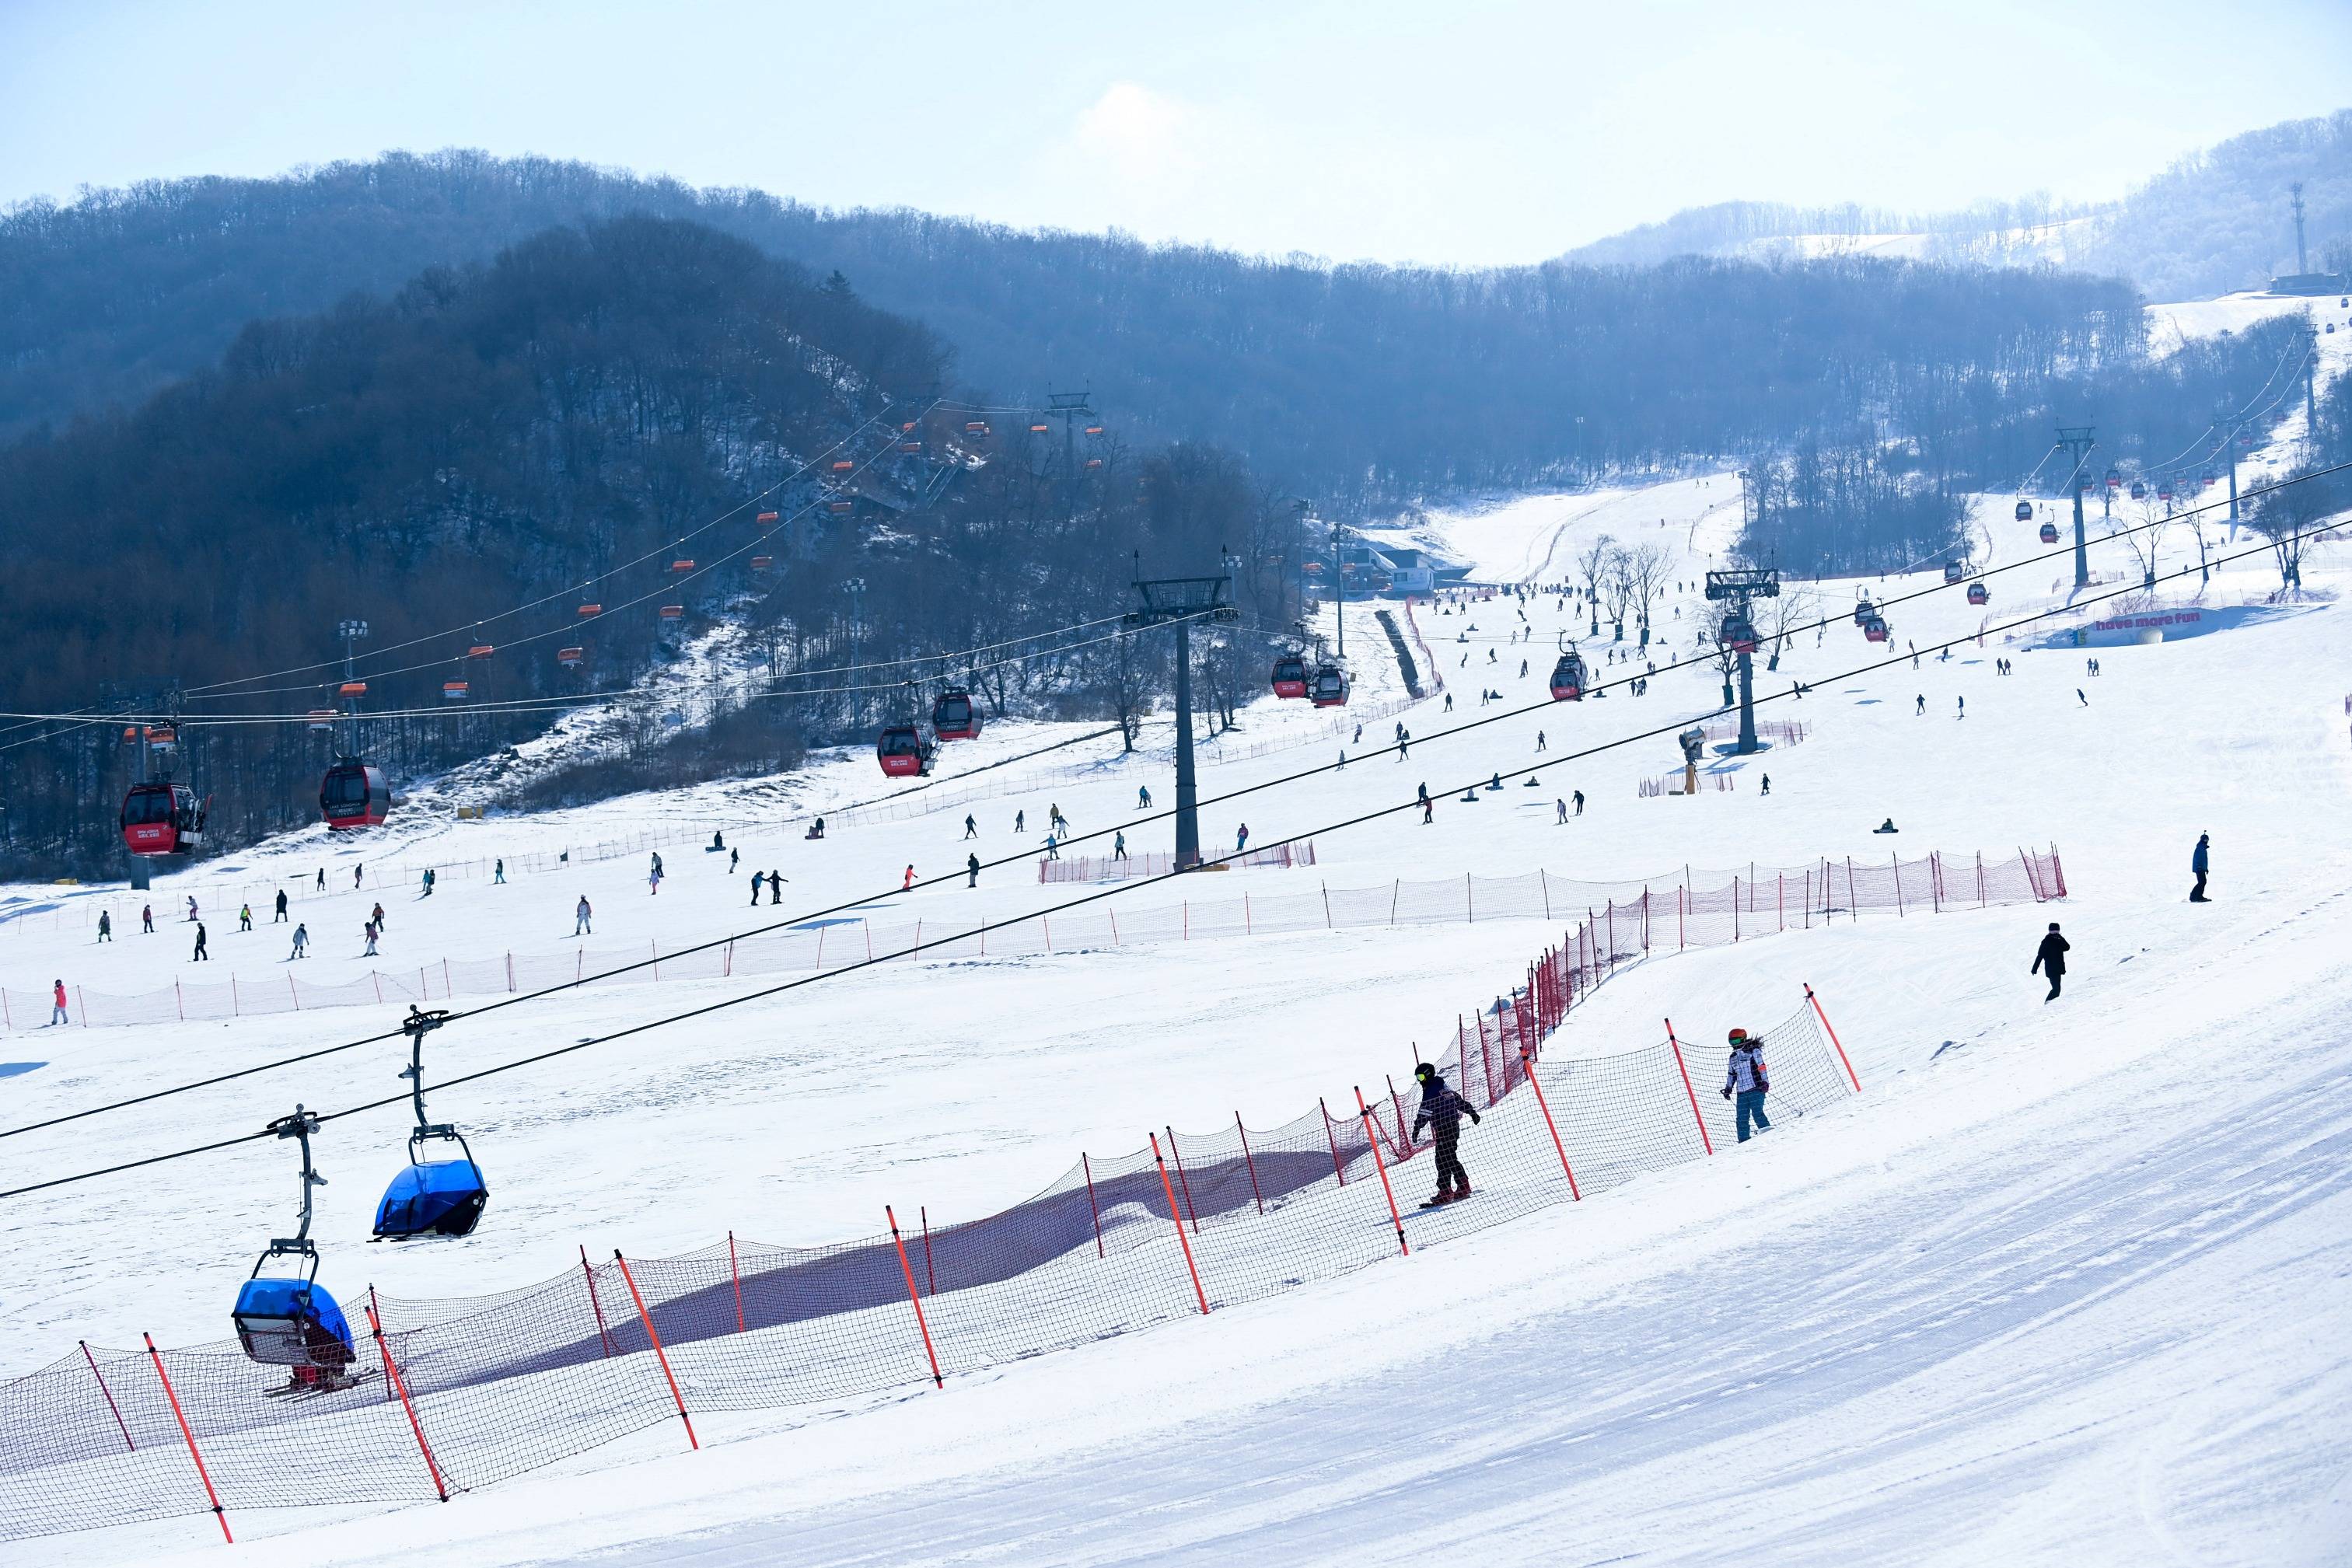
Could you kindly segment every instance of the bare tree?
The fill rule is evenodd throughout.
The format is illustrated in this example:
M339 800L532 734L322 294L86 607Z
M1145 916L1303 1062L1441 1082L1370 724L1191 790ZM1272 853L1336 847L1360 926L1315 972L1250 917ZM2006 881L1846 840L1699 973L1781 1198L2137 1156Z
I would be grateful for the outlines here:
M2270 541L2282 579L2282 593L2300 591L2300 565L2305 549L2323 522L2352 503L2352 497L2336 476L2320 477L2299 472L2284 486L2274 490L2255 506L2250 527Z
M1762 628L1771 649L1767 664L1768 670L1777 670L1779 659L1786 650L1793 632L1818 619L1818 603L1810 587L1795 584L1784 584L1779 595L1760 601L1764 607L1766 625Z
M2171 525L2172 519L2155 510L2154 507L2142 503L2142 519L2138 528L2122 532L2120 536L2141 570L2142 587L2153 589L2162 539Z
M1609 611L1613 628L1612 641L1623 641L1627 612L1633 602L1635 591L1633 552L1621 546L1609 550L1601 584L1601 593Z
M1583 580L1587 601L1591 615L1591 634L1598 636L1599 591L1607 570L1614 540L1612 536L1604 533L1596 537L1591 545L1576 557L1575 565Z
M1649 640L1651 608L1660 594L1669 555L1664 547L1654 543L1646 543L1633 549L1626 558L1625 570L1630 579L1636 605L1637 619L1644 645Z

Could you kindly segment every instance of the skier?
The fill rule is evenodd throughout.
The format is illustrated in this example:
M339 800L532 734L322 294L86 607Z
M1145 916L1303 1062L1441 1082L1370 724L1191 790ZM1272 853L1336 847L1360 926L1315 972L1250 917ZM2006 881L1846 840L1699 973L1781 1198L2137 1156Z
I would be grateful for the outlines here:
M1957 696L1958 711L1958 718L1965 719L1965 695Z
M309 942L306 924L298 924L292 941L292 949L289 955L289 961L307 956L306 952Z
M1574 803L1575 810L1574 814L1580 817L1585 807L1585 797L1580 789L1572 792L1571 798Z
M1125 860L1129 858L1126 847L1123 830L1115 833L1112 860Z
M1151 798L1148 787L1139 787L1138 810L1150 810L1151 806Z
M496 861L494 867L494 884L503 884L505 881L503 861L502 856Z
M977 837L976 821L972 815L968 813L964 824L966 831L964 838L970 840Z
M1425 1126L1433 1132L1438 1193L1421 1207L1429 1207L1465 1198L1471 1195L1471 1187L1457 1154L1460 1117L1467 1113L1475 1124L1481 1121L1480 1114L1447 1085L1434 1066L1424 1062L1417 1065L1414 1074L1421 1087L1420 1103L1411 1135L1415 1142Z
M2192 852L2191 868L2196 880L2189 897L2189 902L2210 902L2205 892L2209 871L2210 833L2201 833Z
M187 913L185 918L187 922L196 922L198 918L198 908L197 902L194 895L187 895Z
M97 941L103 943L110 943L111 939L110 912L101 911L98 924Z
M433 890L433 875L429 867L420 877L420 898L430 897Z
M2070 949L2070 945L2060 934L2059 923L2052 922L2038 949L2036 958L2029 972L2044 971L2050 981L2050 988L2044 1002L2059 998L2066 966L2065 955Z
M380 934L380 926L372 920L363 926L364 946L362 956L379 956L377 945Z
M1423 825L1431 825L1433 820L1433 803L1424 782L1418 786L1417 802L1424 813Z
M762 886L765 881L765 873L756 869L751 885L751 904L753 907L758 905Z
M1747 1142L1751 1134L1751 1120L1755 1131L1770 1131L1770 1124L1764 1111L1769 1087L1768 1070L1762 1055L1762 1040L1751 1038L1746 1030L1735 1027L1727 1034L1730 1051L1723 1098L1736 1100L1736 1127L1738 1141Z
M379 902L374 904L371 914L371 921L382 930L387 924L386 915L382 904Z
M277 894L275 903L275 913L273 923L280 923L288 918L289 903L287 894L281 888Z
M2087 698L2081 688L2077 688L2078 703L2083 706L2087 706Z
M1400 727L1399 739L1397 743L1398 759L1402 763L1409 754L1410 734Z
M1047 852L1046 858L1050 861L1058 860L1057 839L1050 831L1044 842Z
M1354 732L1350 744L1360 744L1362 730L1362 725L1359 722L1354 727Z
M240 930L250 931L252 927L252 918L249 903L242 904L239 914Z
M208 961L208 953L206 947L207 936L205 925L199 921L191 961Z
M649 888L649 895L657 895L659 883L662 879L662 873L657 864L647 873L647 878Z
M593 934L592 916L593 912L590 903L583 894L578 899L575 908L575 936L586 934Z
M978 876L982 866L977 859L976 853L970 853L967 860L968 880L968 888L976 888Z
M781 887L785 881L778 870L772 868L769 873L769 882L770 902L772 906L781 904Z
M60 977L54 981L54 1002L52 1018L49 1023L53 1026L69 1023L67 1008L66 990Z
M353 869L353 890L358 891L362 885L363 873L363 867L356 864Z
M906 867L902 878L902 892L911 890L914 879L914 868L910 862Z
M1762 775L1760 795L1769 797L1770 790L1770 780L1768 773Z
M1239 825L1236 842L1236 854L1245 852L1249 832L1245 822Z
M154 931L152 904L142 906L142 917L143 932L152 935Z
M1547 738L1544 731L1538 730L1535 749L1538 754L1547 749Z
M1014 831L1017 835L1025 832L1025 810L1016 810Z
M1445 694L1444 701L1444 712L1450 713L1453 709L1453 697L1450 691Z
M1924 693L1915 695L1915 716L1923 716L1925 705Z
M1057 804L1049 804L1049 824L1054 832L1062 837L1066 837L1068 824L1066 819L1060 811Z
M735 874L740 866L740 850L729 850L730 857L730 875Z
M1556 800L1556 825L1565 825L1569 820L1569 814L1567 803L1564 799Z
M316 890L323 894L326 888L326 880L323 867L317 869L316 883Z

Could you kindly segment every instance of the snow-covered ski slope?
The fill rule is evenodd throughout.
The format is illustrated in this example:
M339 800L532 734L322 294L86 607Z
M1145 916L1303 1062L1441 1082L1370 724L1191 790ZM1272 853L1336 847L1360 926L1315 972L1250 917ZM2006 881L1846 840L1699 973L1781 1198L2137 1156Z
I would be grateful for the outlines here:
M1711 1069L1726 1027L1785 1018L1814 985L1852 1054L1865 1092L1747 1145L1329 1282L1088 1347L848 1406L700 1417L698 1454L668 1426L441 1509L240 1518L249 1562L867 1562L1396 1561L1469 1550L1503 1562L2328 1563L2352 1542L2345 995L2347 629L2335 601L2288 608L2185 641L2073 651L2000 642L1848 678L1840 672L1886 655L1841 618L1759 683L1811 732L1801 745L1714 764L1737 788L1687 799L1636 796L1678 758L1669 733L1460 801L1463 786L1713 708L1711 669L1477 727L1481 688L1535 702L1564 618L1539 601L1528 645L1507 602L1419 620L1451 695L1407 711L1411 758L1370 756L1389 727L1370 726L1348 768L1221 800L1337 755L1302 703L1253 708L1237 745L1294 727L1311 744L1203 768L1204 837L1313 835L1319 864L1127 889L1114 904L1527 872L1591 880L1887 853L1886 816L1906 855L2059 844L2074 894L2065 904L1836 924L1624 969L1572 1017L1555 1050L1597 1053L1651 1042L1667 1016ZM363 1245L375 1196L402 1160L400 1112L338 1122L320 1143L321 1278L343 1294L463 1295L542 1280L587 1249L652 1257L739 1234L796 1243L871 1233L886 1202L956 1219L1023 1197L1081 1150L1131 1150L1149 1128L1265 1124L1396 1071L1559 933L1537 922L1486 922L886 965L444 1093L432 1109L466 1125L494 1188L476 1237L394 1249ZM792 791L729 790L448 828L452 860L614 836L646 821L727 822L745 864L676 846L657 896L634 857L389 897L388 964L565 947L580 895L596 905L596 951L743 930L752 866L781 865L791 913L856 901L850 920L1003 918L1088 888L1039 887L1029 862L902 894L898 883L1034 846L1052 802L1084 833L1132 823L1139 781L1168 802L1164 753L970 808L863 824L804 841L786 814L877 792L869 758L820 766ZM292 1207L290 1151L268 1142L9 1202L0 1371L21 1373L73 1347L217 1339L237 1281ZM388 1027L391 1009L0 1034L5 1058L47 1064L0 1082L10 1125ZM0 1143L8 1184L139 1156L397 1091L397 1042ZM1736 480L1724 476L1435 518L1486 576L1559 580L1580 539L1652 528L1688 586L1727 541ZM441 1031L432 1059L452 1074L741 993L740 982L648 980L557 996ZM110 948L71 922L0 925L0 981L142 987L195 978L181 925L142 936L117 894ZM2063 599L2056 561L1993 577L1983 612L1951 589L1888 611L1896 642L1929 644ZM11 1543L12 1563L219 1561L209 1520ZM246 935L207 905L215 969L282 971L288 929ZM349 966L373 892L313 904L324 965ZM2057 1003L2024 973L2045 917L2064 922L2075 966ZM2041 549L1999 496L1982 505L1979 567ZM2264 557L2217 571L2204 603L2234 605L2276 584ZM1927 573L1819 589L1824 609L1928 587ZM2213 833L2216 904L2187 904L2189 848ZM1386 640L1351 607L1349 653L1376 690ZM2322 591L2352 577L2345 546L2325 544L2305 567ZM1685 591L1662 621L1683 653L1706 621ZM1428 784L1439 808L1333 829ZM2137 577L2120 542L2094 541L2095 570ZM315 841L247 858L307 873ZM977 744L1008 755L1042 738L1003 725ZM2194 539L2174 528L2160 565L2195 562Z

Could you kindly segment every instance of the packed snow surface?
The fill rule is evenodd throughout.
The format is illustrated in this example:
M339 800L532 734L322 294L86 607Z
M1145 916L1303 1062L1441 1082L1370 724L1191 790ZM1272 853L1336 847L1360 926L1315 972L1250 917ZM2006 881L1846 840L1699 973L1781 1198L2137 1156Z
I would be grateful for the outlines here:
M1993 574L1981 609L1940 573L1803 586L1814 612L1758 688L1806 740L1706 765L1735 786L1681 799L1636 793L1679 761L1672 732L1720 703L1712 668L1660 672L1648 691L1533 707L1562 636L1577 636L1600 681L1642 671L1645 656L1551 597L1414 612L1446 692L1364 726L1263 700L1202 763L1203 840L1313 838L1318 864L1133 887L1135 904L1521 872L1593 881L1696 869L2058 844L2073 893L2064 904L1850 922L1635 965L1571 1016L1555 1050L1601 1051L1785 1018L1812 984L1853 1056L1864 1093L1743 1146L1279 1298L886 1398L702 1420L698 1454L669 1426L443 1508L239 1519L239 1561L258 1563L1413 1562L2325 1563L2352 1552L2352 1117L2343 1083L2351 915L2344 546L2306 560L2313 597L2187 640L2081 649L2040 645L2126 602L2003 633L2004 621L2063 604L2072 580L2057 559ZM337 1123L320 1146L321 1275L343 1293L465 1294L532 1282L599 1249L652 1256L739 1234L796 1244L873 1232L886 1203L959 1218L1017 1201L1085 1150L1130 1150L1150 1128L1270 1124L1405 1066L1559 932L1510 922L1263 936L876 967L446 1092L433 1110L465 1124L495 1187L475 1237L397 1249L364 1246L374 1197L402 1159L400 1112ZM307 836L239 858L241 878L298 885L321 955L297 962L258 894L255 934L207 903L214 960L193 967L173 877L157 879L153 936L123 891L5 890L60 909L0 925L0 979L125 991L307 965L363 975L357 928L378 898L391 915L384 967L571 947L576 899L594 905L593 954L747 930L754 867L790 877L780 913L882 924L1007 918L1093 889L1035 881L1045 813L1162 851L1135 791L1170 799L1164 729L1135 758L1100 742L1035 759L1036 787L929 810L841 814L822 841L801 836L812 812L891 791L856 754L785 782L406 830L403 868L515 856L515 875L323 894L375 849ZM1 1218L0 1373L94 1344L218 1338L235 1287L295 1197L288 1150L267 1142L13 1200ZM1428 522L1484 579L1557 584L1599 533L1671 550L1655 660L1690 655L1712 619L1696 583L1737 526L1737 478L1717 475L1601 494L1528 497ZM388 1027L391 1008L6 1033L0 1054L46 1064L0 1082L9 1125ZM145 1155L398 1089L396 1041L0 1143L8 1185ZM466 1070L741 994L743 982L642 979L458 1021L433 1039L435 1061ZM210 1520L11 1543L13 1564L222 1561ZM522 859L658 825L724 834L744 862L670 842L657 894L638 853L523 872ZM2260 601L2278 579L2259 555L2159 589L2160 609ZM1370 606L1348 606L1348 647L1366 707L1401 694ZM1973 570L2043 553L1998 496L1979 507ZM1005 724L948 756L951 772L1084 730ZM2046 920L2063 922L2075 965L2058 1001L2025 972ZM2093 532L2097 594L2140 577L2124 544ZM1868 645L1845 612L1857 591L1886 603L1894 643ZM2212 833L2215 903L2185 902L2198 833ZM1459 793L1543 760L1538 788ZM2197 562L2189 528L2160 542L2160 570ZM1406 802L1425 781L1440 806L1331 826ZM964 886L969 853L1024 856ZM96 947L84 908L111 909L117 941Z

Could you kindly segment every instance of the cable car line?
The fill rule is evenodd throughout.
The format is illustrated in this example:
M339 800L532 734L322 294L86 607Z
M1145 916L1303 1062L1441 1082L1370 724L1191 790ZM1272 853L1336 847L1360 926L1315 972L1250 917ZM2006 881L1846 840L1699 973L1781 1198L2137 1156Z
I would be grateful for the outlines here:
M690 539L728 521L815 470L818 465L888 416L879 413L869 416L849 433L803 463L799 468L680 537ZM459 625L385 646L375 652L382 656L457 634L471 626L497 621L569 597L573 591L569 585L564 590ZM283 675L332 668L341 661L329 660L189 688L184 695L195 697ZM612 569L614 572L628 570L662 556L670 547L666 545ZM936 402L925 409L926 413L938 405Z
M652 1019L495 1065L422 1087L420 1092L440 1092L583 1051L594 1045L613 1042L674 1024L708 1017L728 1009L910 956L926 950L968 939L972 934L968 930L919 941L895 950L756 990ZM182 1158L187 1158L264 1138L294 1135L280 1132L277 1123L264 1129L195 1146L4 1190L0 1194L3 1200ZM1618 748L1674 734L1687 727L1690 719L1687 714L1663 726L1617 738L1490 777L1515 779L1532 777L1549 768L1555 768ZM2045 620L2072 613L2084 604L2099 602L2144 591L2145 583L2130 583L2071 604L2054 606L2000 624L1929 645L1924 653L1961 646L1996 631L2006 632ZM1018 924L1100 902L1191 873L1172 870L1168 873L1130 880L1014 917L1002 925ZM1297 843L1318 834L1328 834L1365 824L1399 812L1419 809L1418 797L1309 828L1286 837L1268 841L1260 848L1272 848ZM333 1112L310 1113L313 1126L383 1108L412 1098L405 1092L352 1105ZM1851 679L1899 664L1916 655L1908 651L1853 667L1823 678L1829 680ZM2268 552L2273 546L2268 541L2214 559L2221 564ZM452 1019L476 1017L530 998L515 998L468 1012L449 1015ZM2160 575L2159 580L2179 580L2198 573L2201 568L2190 564ZM1790 690L1759 695L1754 700L1759 704L1793 698L1794 687ZM1207 863L1219 863L1235 857L1240 852L1204 857ZM1522 716L1529 713L1543 711L1549 704L1524 708L1506 716ZM1700 716L1717 716L1732 711L1730 706L1717 706ZM2316 526L2309 529L2297 529L2292 537L2300 538L2324 531ZM579 981L551 989L560 990L577 988ZM672 957L700 949L688 947ZM1473 779L1469 788L1486 782ZM2347 463L2327 472L2352 466ZM952 881L952 875L932 881ZM654 962L646 959L633 967ZM1091 833L1081 837L1097 837L1099 833ZM1318 773L1331 769L1320 768L1312 771Z
M746 938L774 933L812 920L874 903L891 893L936 886L950 883L966 873L959 871L920 880L901 888L887 889L881 893L861 894L828 907L797 914L785 919L731 934L677 950L658 958L637 959L592 977L506 998L450 1016L453 1019L471 1019L565 991L577 989L590 981L613 978L665 961L671 961ZM395 1037L402 1031L395 1030L284 1058L165 1089L6 1129L0 1129L0 1139L56 1126L274 1070L303 1062ZM1956 647L1989 635L1994 631L2009 631L2055 616L2070 614L2084 605L2104 601L2131 592L2145 591L2145 582L2131 584L2019 618L1997 627L1988 626L1942 643L1930 644L1930 651L1946 647ZM1508 776L1515 778L1600 753L1620 746L1674 733L1687 726L1687 717L1649 731L1580 751L1564 753L1530 768L1515 771ZM1549 711L1553 705L1548 696L1545 701L1475 718L1415 742L1423 746L1490 725ZM1326 765L1247 786L1201 800L1196 806L1209 806L1337 771L1339 765ZM1658 671L1623 676L1583 690L1591 693L1631 685L1635 680L1650 678L1652 674L1707 664L1715 655L1706 654L1670 663ZM1073 836L1068 842L1077 844L1133 825L1168 820L1175 814L1173 810L1156 811L1119 824L1115 828L1108 827ZM143 1160L57 1181L0 1193L0 1199L47 1186L157 1163L153 1160ZM2249 494L2274 492L2300 483L2352 469L2352 461L2281 482ZM2004 571L2024 570L2050 559L2070 553L2066 549L2023 559L1978 574L1979 579ZM1908 651L1861 666L1826 679L1843 679L1892 666L1916 655ZM2245 549L2212 558L2209 565L2221 565L2263 553L2274 548L2270 540ZM1791 627L1782 637L1800 635L1802 631L1823 628L1846 620L1843 612ZM1944 591L1948 585L1939 582L1881 602L1885 608L1929 594ZM982 869L986 870L1029 859L1027 851L982 862ZM258 1133L184 1152L201 1154L264 1135ZM1354 825L1398 808L1390 808L1319 830L1329 831ZM1055 906L1019 917L1024 920L1074 906L1089 899ZM2202 568L2185 568L2161 575L2158 580L2176 580ZM1109 891L1115 892L1164 879L1158 877L1133 880ZM1777 692L1758 696L1757 702L1785 700L1793 693ZM1364 753L1359 760L1385 754L1396 748L1392 746ZM2303 538L2323 530L2317 528L2296 530L2290 538ZM1710 716L1731 711L1727 706L1706 710ZM375 1108L374 1103L336 1114L347 1114L356 1111ZM938 944L927 943L904 951L911 952ZM1274 842L1294 842L1301 835ZM2154 524L2135 525L2133 531ZM450 1081L451 1084L471 1081L462 1079ZM401 1097L395 1095L393 1100L375 1103L390 1103ZM451 1085L436 1084L434 1090ZM846 969L825 974L850 972Z

